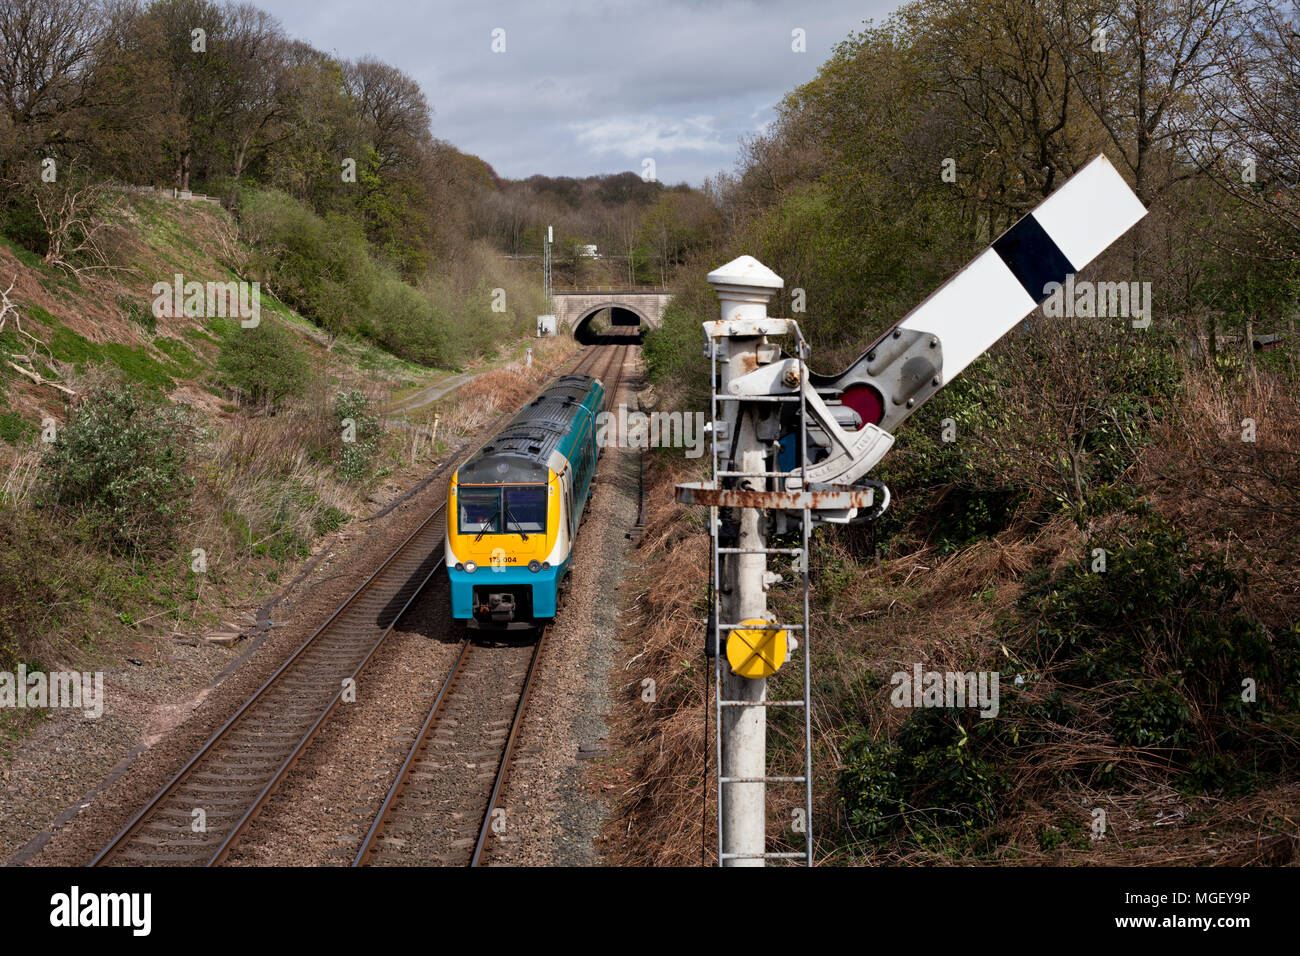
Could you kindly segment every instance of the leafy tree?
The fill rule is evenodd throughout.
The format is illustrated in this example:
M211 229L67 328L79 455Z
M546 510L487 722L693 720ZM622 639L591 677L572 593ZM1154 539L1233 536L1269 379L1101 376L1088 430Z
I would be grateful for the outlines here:
M218 356L218 370L223 382L251 404L262 406L275 406L290 396L303 394L311 379L310 369L295 336L279 324L263 316L257 326L248 329L238 324L225 337Z

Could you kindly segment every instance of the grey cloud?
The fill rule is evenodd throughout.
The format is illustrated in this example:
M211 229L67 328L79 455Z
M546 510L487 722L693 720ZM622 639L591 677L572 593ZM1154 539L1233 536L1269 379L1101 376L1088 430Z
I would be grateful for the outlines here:
M897 5L896 0L733 2L578 2L469 4L383 0L363 4L344 0L254 0L281 20L290 34L350 60L369 54L402 68L420 82L434 110L434 134L481 157L506 176L590 174L640 168L638 153L652 147L661 180L696 182L735 163L738 140L771 120L774 106L786 91L811 78L836 45L870 18L883 18ZM791 53L791 29L807 31L807 53ZM491 53L491 30L506 29L506 53Z

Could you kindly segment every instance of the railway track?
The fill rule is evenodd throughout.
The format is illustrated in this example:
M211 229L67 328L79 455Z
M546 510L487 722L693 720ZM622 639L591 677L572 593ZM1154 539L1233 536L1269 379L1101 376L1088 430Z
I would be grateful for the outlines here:
M435 861L447 865L478 866L483 859L491 836L509 833L508 814L499 804L511 768L538 661L543 653L547 632L544 628L530 649L507 645L485 647L466 641L431 706L413 744L351 865L420 865ZM610 401L616 400L630 346L597 347L576 366L573 372L602 378Z
M443 506L437 507L235 713L95 857L90 865L216 865L222 863L254 817L342 700L349 680L356 683L398 619L442 565Z
M444 505L439 505L201 747L93 859L90 865L218 865L224 862L254 818L345 697L349 679L354 687L401 617L443 565ZM380 815L408 813L395 805L394 795L423 779L410 769L418 749L428 750L429 732L455 686L479 691L457 699L505 701L514 711L485 723L484 746L499 754L482 821L468 860L472 866L482 854L509 768L537 661L546 640L544 631L532 646L463 647ZM602 378L611 397L617 393L629 346L597 347L581 357L572 371ZM370 847L378 833L374 826L357 861L377 851ZM390 831L385 847L395 846L399 838ZM511 686L491 688L494 679ZM480 758L488 751L472 750Z
M544 628L530 646L507 644L484 646L467 640L433 703L413 745L353 861L353 865L479 865L491 835L508 832L508 820L499 803L513 759L538 662L545 646L547 633Z

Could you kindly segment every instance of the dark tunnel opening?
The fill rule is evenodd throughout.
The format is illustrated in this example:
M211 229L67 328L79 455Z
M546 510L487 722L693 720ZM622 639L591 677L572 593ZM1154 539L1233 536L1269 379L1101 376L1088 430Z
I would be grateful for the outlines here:
M597 310L579 322L574 332L575 340L584 345L628 344L629 337L637 344L641 342L645 327L645 322L637 312L623 307L613 306Z

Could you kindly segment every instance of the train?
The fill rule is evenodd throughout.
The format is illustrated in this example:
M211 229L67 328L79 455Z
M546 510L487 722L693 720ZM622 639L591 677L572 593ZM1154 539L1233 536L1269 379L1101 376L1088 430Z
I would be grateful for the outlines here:
M519 411L453 473L448 490L445 564L450 581L452 617L475 629L496 630L536 629L555 617L560 589L570 571L575 537L589 501L600 453L597 443L597 417L604 409L605 387L597 377L571 373L556 380Z

